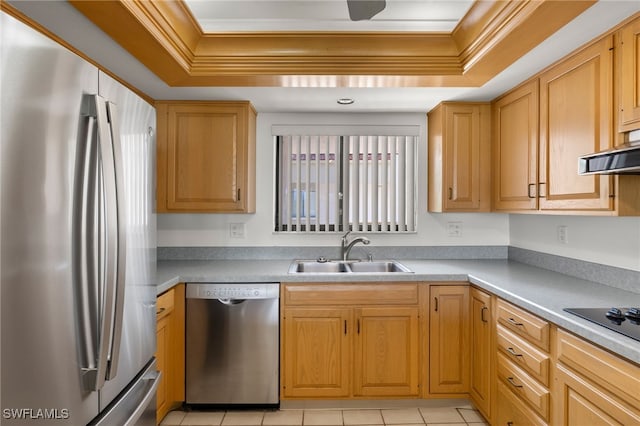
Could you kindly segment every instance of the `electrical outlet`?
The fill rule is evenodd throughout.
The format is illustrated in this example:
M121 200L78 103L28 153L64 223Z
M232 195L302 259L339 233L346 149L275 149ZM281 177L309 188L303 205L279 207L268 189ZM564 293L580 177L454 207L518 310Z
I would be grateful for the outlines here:
M568 244L568 227L564 225L561 225L557 227L557 237L559 242L563 244Z
M447 222L447 232L449 237L462 237L463 222Z
M229 226L230 233L230 237L233 238L245 238L245 224L243 223L231 223Z

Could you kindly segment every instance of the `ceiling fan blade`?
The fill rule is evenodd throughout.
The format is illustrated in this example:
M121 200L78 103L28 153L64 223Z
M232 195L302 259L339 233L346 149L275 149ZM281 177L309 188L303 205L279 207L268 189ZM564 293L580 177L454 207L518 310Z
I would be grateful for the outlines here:
M380 12L385 8L386 4L386 0L347 0L350 18L353 21L368 20Z

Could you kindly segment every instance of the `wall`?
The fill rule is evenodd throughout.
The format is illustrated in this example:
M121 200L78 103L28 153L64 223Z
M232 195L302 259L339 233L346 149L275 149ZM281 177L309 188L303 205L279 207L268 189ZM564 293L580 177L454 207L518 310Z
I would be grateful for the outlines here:
M158 214L158 245L166 247L181 246L338 246L339 234L315 235L277 234L273 233L275 151L271 129L272 125L309 125L328 124L341 125L388 124L420 126L420 142L418 157L418 232L414 234L394 235L377 234L369 236L374 246L430 246L483 245L506 246L509 242L508 216L503 214L430 214L426 212L427 186L426 114L420 113L392 114L311 114L289 113L259 113L257 121L257 178L256 213L247 215L233 214ZM231 238L229 228L230 223L245 224L246 238ZM448 237L447 226L448 221L462 222L462 237Z
M636 217L617 218L606 217L559 216L533 215L510 215L510 245L517 247L586 261L599 263L622 268L640 271L640 218ZM567 226L568 243L561 243L558 238L558 226Z

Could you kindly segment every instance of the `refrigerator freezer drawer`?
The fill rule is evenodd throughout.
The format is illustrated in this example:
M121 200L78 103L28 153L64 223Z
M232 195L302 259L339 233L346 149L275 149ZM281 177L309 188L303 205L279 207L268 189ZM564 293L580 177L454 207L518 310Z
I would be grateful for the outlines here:
M155 357L139 376L122 394L119 398L115 400L104 410L102 415L90 423L90 426L109 426L113 425L134 426L156 426L156 393L160 378L160 372L158 372Z

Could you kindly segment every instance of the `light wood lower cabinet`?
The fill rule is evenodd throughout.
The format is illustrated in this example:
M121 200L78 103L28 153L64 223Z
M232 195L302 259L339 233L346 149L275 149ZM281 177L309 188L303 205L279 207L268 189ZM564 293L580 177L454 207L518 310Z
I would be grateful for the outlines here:
M184 332L185 310L185 288L183 283L160 295L157 299L157 325L156 329L157 345L156 353L157 367L162 375L157 389L156 408L156 418L158 425L169 411L180 404L185 400L184 377L184 347L185 337Z
M432 285L430 289L429 338L430 345L429 376L429 394L457 394L469 392L470 370L469 335L469 285Z
M284 311L283 334L283 383L282 396L287 397L346 397L350 394L351 338L347 328L352 322L352 309L339 307L315 308L286 307Z
M554 411L554 424L563 425L640 425L640 367L624 360L585 341L563 330L558 330L556 341L557 360L554 370L554 397L558 405Z
M496 301L496 360L497 396L495 421L500 425L546 425L550 420L552 399L549 388L549 376L551 324L535 315L499 298Z
M413 397L419 396L420 351L418 283L368 284L352 283L347 285L335 284L287 284L282 287L282 327L281 398Z

